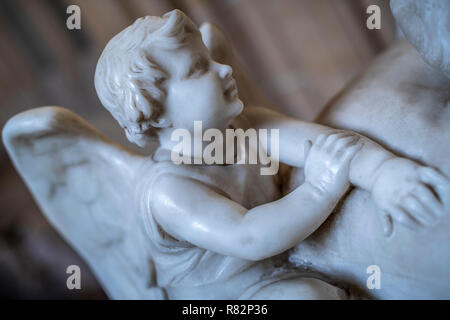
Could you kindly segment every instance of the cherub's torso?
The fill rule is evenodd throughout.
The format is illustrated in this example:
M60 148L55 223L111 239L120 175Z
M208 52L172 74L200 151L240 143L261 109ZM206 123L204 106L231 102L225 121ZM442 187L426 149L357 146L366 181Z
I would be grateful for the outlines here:
M168 295L172 298L189 298L204 297L223 299L238 297L258 289L260 283L274 282L281 278L294 275L291 271L281 269L276 271L274 264L285 265L286 260L284 255L256 262L221 255L192 245L165 232L152 216L146 224L150 225L152 235L151 254L155 264L159 285L166 288ZM260 165L239 164L229 165L176 165L170 161L170 152L159 148L153 156L154 163L151 168L153 179L162 178L168 174L173 174L194 179L206 185L210 188L249 209L279 199L281 195L280 175L260 175ZM221 287L216 290L211 290L220 283ZM151 183L146 185L152 189Z

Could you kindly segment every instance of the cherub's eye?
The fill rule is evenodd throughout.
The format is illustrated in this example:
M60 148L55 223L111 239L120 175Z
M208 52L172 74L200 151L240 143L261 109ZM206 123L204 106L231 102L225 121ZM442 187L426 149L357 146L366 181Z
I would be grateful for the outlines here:
M208 61L207 59L201 58L199 59L196 60L196 61L191 67L187 75L188 78L197 78L204 74L207 71L209 62Z

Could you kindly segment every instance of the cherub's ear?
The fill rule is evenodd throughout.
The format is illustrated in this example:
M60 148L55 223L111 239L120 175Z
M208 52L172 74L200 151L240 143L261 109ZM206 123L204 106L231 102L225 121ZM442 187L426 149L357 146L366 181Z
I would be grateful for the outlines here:
M208 49L211 55L212 59L220 63L230 65L232 61L232 49L227 38L224 33L219 27L214 24L209 22L206 22L201 25L199 29L204 43Z

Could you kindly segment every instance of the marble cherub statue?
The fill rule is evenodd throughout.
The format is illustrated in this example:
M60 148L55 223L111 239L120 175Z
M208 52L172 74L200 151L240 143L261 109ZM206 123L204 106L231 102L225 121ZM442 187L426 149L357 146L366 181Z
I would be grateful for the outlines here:
M3 132L3 138L12 159L46 216L88 262L109 295L114 298L155 299L159 298L182 299L276 299L349 298L347 279L341 267L339 277L333 277L323 269L306 266L305 257L295 256L300 263L289 261L288 250L303 242L307 252L313 252L311 241L303 241L319 228L345 196L351 185L372 195L364 201L373 201L381 222L373 226L388 240L399 228L412 238L442 222L447 213L443 199L448 197L448 179L437 170L392 153L373 141L357 133L293 119L263 107L245 106L239 98L230 67L213 60L213 48L205 46L218 31L211 27L202 28L202 34L191 20L177 9L161 17L143 17L113 38L108 44L98 62L95 78L96 89L102 103L120 124L130 141L142 147L157 138L160 146L150 157L131 152L107 139L82 119L66 109L55 107L38 108L18 115L9 121ZM260 175L259 166L225 164L177 165L172 162L173 132L178 129L194 131L194 121L202 121L203 127L223 131L229 128L279 129L279 161L305 172L301 184L285 195L279 185L286 184L280 175ZM196 150L182 150L187 158L198 157ZM325 257L318 251L317 258ZM362 205L360 215L365 215Z

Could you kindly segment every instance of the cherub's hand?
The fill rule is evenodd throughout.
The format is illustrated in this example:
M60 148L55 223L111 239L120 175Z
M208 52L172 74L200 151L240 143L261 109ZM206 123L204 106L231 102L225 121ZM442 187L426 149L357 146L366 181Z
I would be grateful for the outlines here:
M421 166L412 161L402 158L394 158L386 162L381 169L380 173L373 185L372 194L375 201L382 213L384 233L389 236L392 232L392 223L397 222L414 229L420 226L429 226L437 224L440 218L445 212L446 202L450 200L450 180L433 168Z
M322 192L330 193L338 197L343 196L349 185L349 169L351 160L362 147L362 143L357 135L350 132L337 131L329 134L321 134L312 145L309 140L305 145L305 181Z

